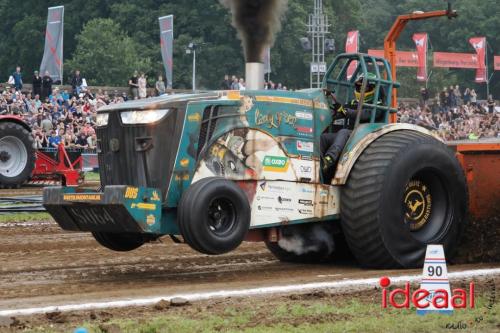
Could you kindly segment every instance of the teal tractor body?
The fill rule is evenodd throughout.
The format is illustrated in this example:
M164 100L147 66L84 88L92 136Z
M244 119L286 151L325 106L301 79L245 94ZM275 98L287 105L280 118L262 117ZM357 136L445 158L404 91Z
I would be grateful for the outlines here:
M395 87L387 60L363 54L344 54L338 56L326 74L322 88L295 91L259 90L211 92L165 96L103 107L98 111L97 125L99 169L102 188L98 191L78 188L52 187L44 189L44 206L64 230L90 231L100 244L117 251L129 251L167 234L203 253L218 254L233 250L245 240L262 240L280 260L300 262L328 261L350 251L365 267L412 267L423 263L426 244L442 243L450 256L456 248L464 225L466 205L466 185L461 169L452 152L426 129L414 125L390 123L391 90ZM347 125L336 120L333 104L346 104L357 98L355 122L350 124L352 132L336 164L333 177L325 177L323 170L323 150L320 144L323 133L334 133ZM374 94L370 102L365 102L367 93ZM348 77L348 67L356 69ZM362 88L355 91L356 80Z

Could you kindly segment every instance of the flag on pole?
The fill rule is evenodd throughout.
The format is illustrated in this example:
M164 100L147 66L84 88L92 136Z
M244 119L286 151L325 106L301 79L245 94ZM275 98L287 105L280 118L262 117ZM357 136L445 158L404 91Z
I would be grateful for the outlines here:
M494 56L494 70L500 70L500 56Z
M172 77L173 69L173 15L159 17L160 33L161 53L164 66L166 74L167 88L171 89L173 76Z
M415 33L413 36L413 40L415 43L417 52L418 62L417 76L417 80L427 82L427 61L428 41L428 37L427 33Z
M44 52L40 68L40 75L44 76L46 71L48 72L53 81L62 83L63 75L63 36L64 14L64 6L48 7L48 16L45 37L45 45Z
M348 32L346 41L345 50L346 53L358 53L359 51L359 31L355 30L357 31L350 31ZM352 61L347 70L347 79L350 79L352 76L357 67L357 61Z
M486 37L474 37L469 39L469 42L473 47L476 51L478 59L478 66L477 68L475 82L480 83L488 81L488 71L486 67Z

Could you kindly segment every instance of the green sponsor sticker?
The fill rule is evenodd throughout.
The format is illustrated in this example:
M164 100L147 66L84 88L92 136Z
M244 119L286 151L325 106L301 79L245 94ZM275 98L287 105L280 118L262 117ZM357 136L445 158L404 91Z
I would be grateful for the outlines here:
M286 172L288 169L289 164L289 160L287 157L273 156L265 156L263 162L264 170L266 171L279 172Z

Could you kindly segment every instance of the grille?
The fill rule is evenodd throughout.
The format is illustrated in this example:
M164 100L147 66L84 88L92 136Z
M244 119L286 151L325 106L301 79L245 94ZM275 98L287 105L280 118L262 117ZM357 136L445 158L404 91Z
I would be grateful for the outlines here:
M209 142L212 137L217 124L218 107L211 106L204 109L202 123L199 136L197 156L198 157L205 146Z
M98 155L101 181L101 185L127 185L160 188L165 196L172 172L180 138L182 131L185 108L172 110L169 115L158 123L153 125L143 125L125 126L121 124L119 112L110 112L108 126L97 129L98 145ZM152 144L152 148L144 152L138 151L137 141L148 137Z

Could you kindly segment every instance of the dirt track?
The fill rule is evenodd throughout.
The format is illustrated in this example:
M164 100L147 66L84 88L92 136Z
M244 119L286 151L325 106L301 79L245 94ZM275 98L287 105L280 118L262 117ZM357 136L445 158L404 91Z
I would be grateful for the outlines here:
M118 253L107 250L98 245L89 234L64 232L54 223L5 223L0 229L0 310L9 309L140 296L144 297L180 293L226 289L233 289L273 285L337 280L367 277L378 277L384 274L419 274L420 270L386 272L362 270L353 262L324 265L301 265L280 263L259 243L246 243L230 254L219 256L206 256L195 252L185 245L172 243L169 238L164 238L161 243L148 244L135 251L124 253ZM498 263L486 265L455 265L450 269L455 271L480 267L499 267Z

